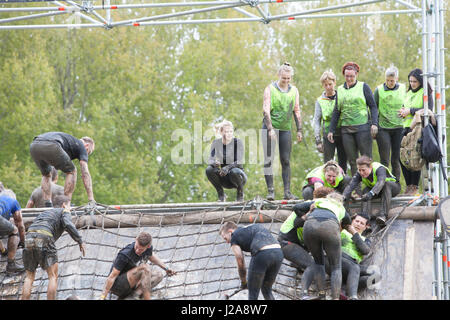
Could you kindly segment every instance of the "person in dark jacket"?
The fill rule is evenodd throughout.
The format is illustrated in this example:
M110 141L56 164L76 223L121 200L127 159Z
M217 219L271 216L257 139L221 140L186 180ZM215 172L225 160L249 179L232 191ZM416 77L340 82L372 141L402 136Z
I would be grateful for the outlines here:
M58 266L57 249L55 243L61 236L65 230L68 232L72 239L78 243L81 252L84 257L85 253L85 248L81 237L72 221L70 211L70 197L61 195L55 198L54 204L55 208L42 212L33 222L29 228L25 240L25 248L22 255L26 272L26 276L23 287L22 300L29 300L31 295L31 291L35 276L36 270L39 265L48 273L48 281L47 300L56 300L56 295L58 275Z
M234 128L230 121L225 120L215 126L216 134L222 136L212 142L210 156L206 170L206 175L208 179L216 189L218 196L218 201L222 202L226 200L226 196L224 192L224 188L237 190L236 201L240 202L244 201L244 186L247 181L247 177L244 171L243 165L244 153L244 146L242 140L234 137Z

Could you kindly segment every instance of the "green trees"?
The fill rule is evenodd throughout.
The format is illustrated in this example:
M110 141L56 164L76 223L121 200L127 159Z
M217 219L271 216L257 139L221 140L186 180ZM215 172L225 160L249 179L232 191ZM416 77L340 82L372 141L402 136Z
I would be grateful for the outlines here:
M215 191L205 177L205 159L213 138L212 125L225 118L233 122L237 136L245 139L246 155L245 168L249 178L246 188L246 199L266 194L260 150L259 132L262 122L262 96L265 86L276 79L276 70L281 63L288 60L295 68L294 84L299 87L305 142L294 143L291 159L293 194L300 195L301 184L307 172L320 163L322 156L315 149L312 126L315 99L322 93L319 78L325 69L332 68L338 77L338 84L343 82L340 69L344 62L354 60L361 66L360 80L367 82L373 90L383 79L384 69L392 63L399 67L401 81L406 83L406 74L413 68L421 65L421 37L417 19L405 15L370 18L357 17L273 22L269 25L240 23L128 28L63 30L0 31L0 113L2 121L0 128L0 179L6 187L14 190L23 207L34 187L40 185L41 175L30 157L28 147L34 136L46 131L63 131L78 137L90 136L96 141L96 149L88 161L93 180L95 200L105 204L155 203L168 202L216 201ZM72 203L80 205L88 201L79 175ZM179 145L184 140L190 153L182 163L173 160ZM275 178L275 190L282 190L281 174ZM225 18L237 17L238 12L224 13ZM232 200L235 196L234 190L227 192ZM59 184L64 184L64 175L60 174ZM374 142L374 158L378 155Z

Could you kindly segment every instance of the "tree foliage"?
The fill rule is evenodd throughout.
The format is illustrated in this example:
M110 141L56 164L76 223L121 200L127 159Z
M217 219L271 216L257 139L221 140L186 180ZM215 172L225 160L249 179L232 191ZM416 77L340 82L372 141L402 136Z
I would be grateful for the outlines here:
M206 201L216 201L215 190L205 177L205 158L214 137L212 124L224 119L232 120L237 136L246 140L246 171L249 178L246 190L246 199L267 193L262 170L261 144L259 138L262 121L262 94L266 85L277 79L276 70L281 63L288 60L295 68L294 84L299 88L305 140L301 143L294 143L291 159L293 193L300 195L301 184L307 172L320 164L322 157L315 149L312 124L315 100L322 92L319 79L324 70L331 68L338 77L338 83L342 83L341 66L347 61L356 61L361 67L359 78L373 89L384 80L384 70L392 63L400 69L400 81L406 83L406 76L411 69L421 66L421 36L420 19L407 15L394 16L317 19L273 22L269 25L240 23L150 27L136 28L49 30L17 31L0 31L0 112L2 123L0 130L0 181L15 191L21 204L25 204L33 189L40 184L41 176L29 153L29 145L35 136L46 131L63 131L78 137L91 136L96 142L96 149L88 161L93 181L95 200L105 204L119 204ZM87 203L87 198L78 169L78 182L73 198L75 204ZM183 140L188 143L188 153L184 163L174 162L174 152ZM275 179L277 197L281 197L282 183L279 169ZM224 13L223 18L238 17L238 12ZM234 191L227 191L230 199L235 199ZM378 153L374 141L374 156L377 161ZM58 184L65 183L62 174Z

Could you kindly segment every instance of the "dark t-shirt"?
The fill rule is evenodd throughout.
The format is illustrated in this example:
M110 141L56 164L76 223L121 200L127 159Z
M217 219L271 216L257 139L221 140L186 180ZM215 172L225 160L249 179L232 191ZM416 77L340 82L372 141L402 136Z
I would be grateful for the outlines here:
M269 230L262 226L258 224L254 224L244 227L238 227L232 234L230 243L233 245L238 245L243 251L247 252L251 252L252 255L255 255L263 246L274 244L278 244L278 242L273 236Z
M146 261L152 254L153 248L152 246L142 253L140 256L136 254L134 250L135 242L132 243L123 248L118 254L116 258L113 263L113 267L120 271L120 274L124 273L130 270L138 265L142 260Z
M75 159L82 160L88 162L88 155L83 143L81 140L76 138L69 134L61 132L48 132L35 137L35 140L55 141L60 144L62 148L69 156L71 160Z

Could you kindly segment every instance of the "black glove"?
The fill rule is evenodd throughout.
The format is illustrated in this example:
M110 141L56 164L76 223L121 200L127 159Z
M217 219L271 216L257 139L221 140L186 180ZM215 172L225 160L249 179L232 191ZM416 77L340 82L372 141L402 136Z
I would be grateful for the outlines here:
M372 191L370 191L366 193L362 196L361 200L365 202L370 200L372 199L374 195Z
M230 169L230 167L229 166L225 166L223 167L222 167L220 172L220 176L225 176L229 173Z

